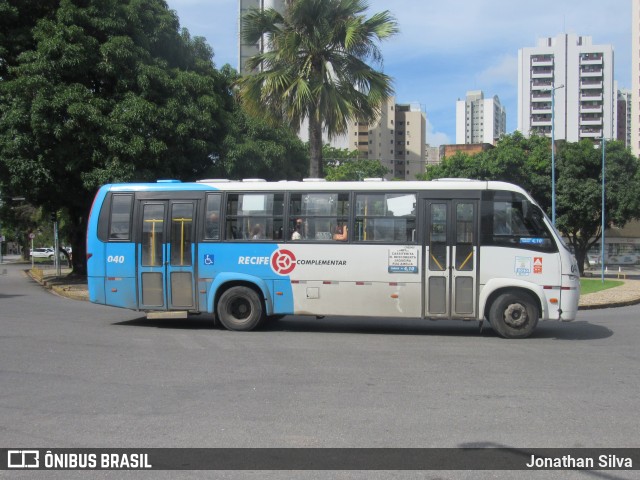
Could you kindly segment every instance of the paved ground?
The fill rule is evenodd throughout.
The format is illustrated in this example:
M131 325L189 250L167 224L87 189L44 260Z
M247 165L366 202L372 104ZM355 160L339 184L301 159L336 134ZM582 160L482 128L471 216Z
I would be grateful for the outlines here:
M524 342L504 342L489 327L482 331L464 322L418 322L365 318L286 318L250 335L213 328L205 317L176 321L147 320L141 313L103 307L52 295L23 276L30 264L0 265L0 444L38 447L316 447L504 447L516 452L529 447L592 448L636 447L640 405L639 306L583 312L575 323L542 322L533 338ZM146 478L298 479L469 479L486 478L518 480L638 478L633 472L610 471L363 472L281 471L239 472L153 471ZM87 473L64 471L5 476L0 478L79 478ZM83 281L66 278L52 283L68 295L83 290ZM92 473L91 478L137 478L140 474ZM42 281L50 285L52 269L42 271Z
M580 300L580 309L594 309L609 308L640 304L640 270L636 267L612 267L605 274L606 279L618 279L624 282L621 286L582 296ZM86 278L70 276L70 269L66 268L61 269L62 276L58 278L52 265L39 264L33 269L28 269L29 265L25 261L25 268L30 276L46 287L63 296L77 300L88 300ZM10 263L22 262L21 257L14 255L8 255L3 258L3 262ZM601 271L587 271L585 277L600 278Z

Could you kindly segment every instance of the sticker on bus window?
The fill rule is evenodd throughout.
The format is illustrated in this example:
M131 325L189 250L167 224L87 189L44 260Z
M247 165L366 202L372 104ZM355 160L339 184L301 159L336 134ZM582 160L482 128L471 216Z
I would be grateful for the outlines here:
M390 249L388 253L388 273L418 273L418 249L416 248L401 247L399 248Z
M532 267L532 261L531 257L525 257L515 256L515 266L514 270L516 275L521 276L526 276L531 274Z
M527 244L540 245L544 243L544 239L542 238L520 238L520 243L523 244Z

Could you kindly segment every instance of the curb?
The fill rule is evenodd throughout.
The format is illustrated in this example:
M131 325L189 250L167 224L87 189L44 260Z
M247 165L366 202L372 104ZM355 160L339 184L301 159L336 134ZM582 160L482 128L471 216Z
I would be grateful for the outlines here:
M578 310L589 310L602 309L623 307L636 305L640 303L640 297L635 299L629 300L616 302L606 303L599 303L591 305L579 305Z
M40 269L29 269L25 271L26 275L53 293L66 298L79 301L88 301L88 293L85 288L75 289L70 286L51 285L48 281L44 280L44 272Z
M51 286L50 289L55 293L60 296L80 301L88 301L88 293L86 289L75 290L71 287L55 286Z

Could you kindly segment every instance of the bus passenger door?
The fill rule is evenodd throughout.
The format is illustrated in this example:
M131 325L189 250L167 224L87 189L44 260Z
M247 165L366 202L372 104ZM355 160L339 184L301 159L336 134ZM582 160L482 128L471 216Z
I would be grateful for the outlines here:
M456 199L454 200L426 200L426 223L425 248L424 316L432 318L476 318L477 301L478 201Z
M196 256L194 241L196 202L191 200L183 201L141 201L141 222L138 249L138 276L140 308L147 310L197 310L194 283L195 276L194 263Z

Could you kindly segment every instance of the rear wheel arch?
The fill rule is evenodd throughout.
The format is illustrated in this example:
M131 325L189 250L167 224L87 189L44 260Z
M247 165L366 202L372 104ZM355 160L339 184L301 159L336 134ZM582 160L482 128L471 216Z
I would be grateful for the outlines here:
M217 304L221 295L229 288L236 286L245 286L256 290L262 299L266 314L270 316L273 312L273 298L270 290L269 283L262 278L250 275L224 272L215 276L210 287L208 289L206 305L209 312L215 314Z

